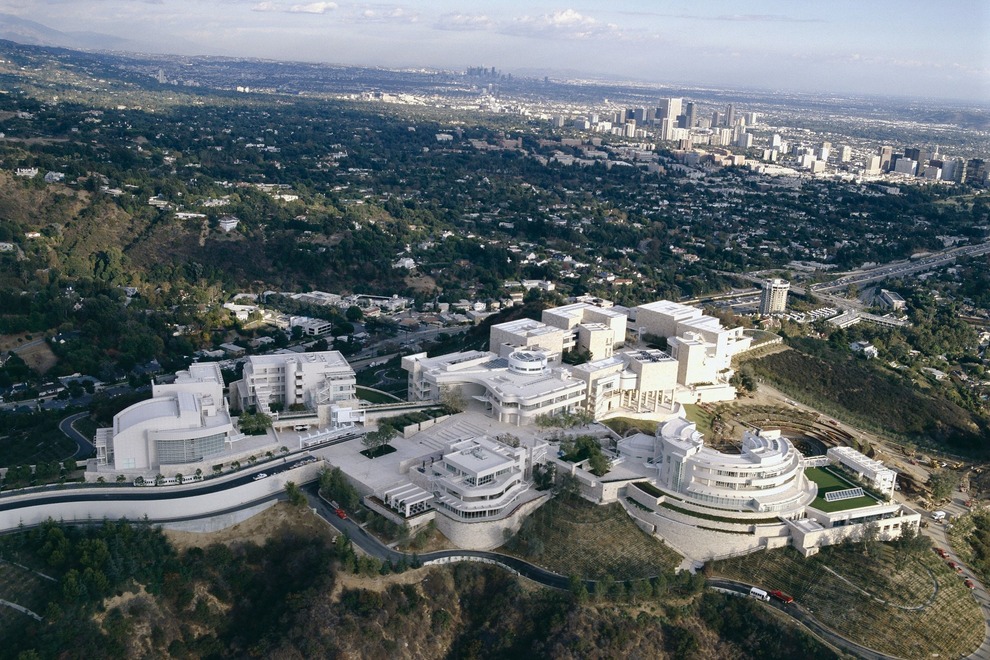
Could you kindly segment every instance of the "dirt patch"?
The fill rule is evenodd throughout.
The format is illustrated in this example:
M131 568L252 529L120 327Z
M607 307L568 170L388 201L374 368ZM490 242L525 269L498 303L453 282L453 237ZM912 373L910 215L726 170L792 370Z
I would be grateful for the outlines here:
M426 292L435 291L437 288L436 282L431 276L421 274L419 275L410 275L405 278L405 284L415 291Z
M131 591L125 592L120 595L109 598L104 601L104 611L94 614L94 620L102 626L103 622L110 611L115 608L124 608L132 601L138 599L144 599L150 597L145 589L144 585L138 585L138 590L135 592Z
M304 536L324 535L331 540L334 536L329 526L309 509L304 507L294 507L282 501L266 510L240 523L216 532L201 533L171 530L165 529L164 533L170 542L181 552L193 547L205 547L218 543L229 545L248 543L262 545L270 538L293 534Z
M57 364L58 359L42 337L35 334L22 333L17 335L0 335L0 352L13 351L34 371L39 374L44 374Z
M341 571L337 574L333 590L330 596L331 601L336 602L344 589L358 589L383 592L390 586L396 584L418 584L427 576L431 569L430 567L422 567L418 569L408 570L402 573L379 576L362 576Z

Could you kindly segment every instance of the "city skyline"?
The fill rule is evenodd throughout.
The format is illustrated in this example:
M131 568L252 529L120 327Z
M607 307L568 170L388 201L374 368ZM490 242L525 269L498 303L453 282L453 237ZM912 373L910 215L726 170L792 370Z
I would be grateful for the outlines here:
M957 0L938 4L910 1L792 3L769 0L742 6L722 0L687 9L671 2L620 1L606 9L587 0L562 3L505 1L484 9L451 0L381 4L318 0L7 0L6 14L70 34L109 35L108 47L192 55L216 55L401 68L462 68L473 65L493 66L504 72L604 76L660 83L709 85L814 92L894 95L990 102L990 6L978 0Z

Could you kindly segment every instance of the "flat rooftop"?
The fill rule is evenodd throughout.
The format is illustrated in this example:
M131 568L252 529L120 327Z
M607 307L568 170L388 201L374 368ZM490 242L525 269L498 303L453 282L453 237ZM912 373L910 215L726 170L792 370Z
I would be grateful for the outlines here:
M825 493L859 487L858 485L842 477L830 469L822 468L805 468L806 477L818 485L818 493L816 498L809 506L823 512L830 513L874 506L882 502L867 493L860 497L830 502L826 501Z
M462 472L474 475L482 475L503 468L511 467L514 463L512 459L485 446L477 440L470 441L470 445L444 455L444 461L456 467Z
M252 365L261 366L276 366L285 364L290 358L300 363L323 364L334 367L351 369L349 364L340 352L336 351L323 351L289 355L285 354L276 354L249 356L248 359Z

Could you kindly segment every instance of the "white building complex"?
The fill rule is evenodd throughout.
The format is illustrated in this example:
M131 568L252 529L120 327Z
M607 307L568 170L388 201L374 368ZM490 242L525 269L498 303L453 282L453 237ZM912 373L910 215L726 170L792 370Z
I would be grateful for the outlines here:
M586 410L597 418L621 412L672 414L675 402L723 401L735 398L735 388L729 384L732 356L750 348L751 340L741 328L725 329L717 319L706 315L699 309L664 300L632 309L615 307L578 303L545 310L540 321L522 319L492 326L488 352L473 351L430 358L424 353L403 358L402 366L408 373L409 401L437 400L445 390L458 390L469 409L484 411L499 420L522 425L534 422L537 415ZM670 353L654 349L622 350L630 323L641 334L666 338ZM575 367L561 364L564 351L590 352L591 360Z
M173 383L153 385L151 398L133 405L115 415L113 427L98 429L95 439L97 457L87 478L152 477L162 475L171 480L175 474L209 473L216 466L278 451L279 445L274 434L247 436L237 431L233 411L255 408L260 412L273 413L273 408L294 410L282 414L281 424L341 428L364 420L355 395L355 374L339 352L250 356L244 366L244 378L229 385L229 401L224 395L224 382L218 363L199 363L177 373Z
M884 466L882 462L870 458L851 447L832 447L827 450L827 456L834 461L843 465L869 483L875 490L888 497L892 497L895 489L896 481L896 472Z
M921 516L906 506L890 501L887 491L876 495L865 491L844 471L827 465L835 460L846 466L851 458L857 472L865 466L849 452L830 450L828 457L804 458L778 430L746 431L738 454L721 452L706 446L694 423L675 417L660 425L655 436L639 435L618 441L619 461L628 477L626 487L615 491L620 502L627 498L636 504L625 508L642 526L659 535L687 555L700 561L739 553L790 544L807 556L816 553L818 548L862 535L867 525L876 525L880 539L896 539L908 526L917 529ZM876 474L884 473L881 464L867 466ZM636 472L647 479L635 482Z
M471 351L429 358L423 353L403 357L402 366L409 374L409 400L414 401L440 400L446 389L456 390L468 410L484 412L499 421L520 425L535 423L536 415L547 414L552 415L575 410L584 402L586 386L566 369L553 365L553 354L545 349L516 350L503 359L491 352Z
M338 350L306 353L286 353L248 357L243 369L243 378L230 384L229 391L231 406L234 410L256 410L263 413L294 411L316 414L320 426L346 426L362 420L357 408L355 372Z
M803 473L801 455L779 431L754 432L749 430L744 434L740 454L728 454L706 447L694 424L682 418L674 418L661 426L656 438L656 484L661 489L702 505L736 511L780 512L786 515L800 509L814 498L814 493Z
M201 462L228 451L233 443L244 437L236 432L223 393L224 383L217 363L192 364L188 371L179 371L173 384L153 385L151 398L128 407L115 416L112 428L98 429L95 440L98 471L140 475Z
M503 545L507 534L517 531L525 517L549 497L549 491L541 492L533 488L532 477L534 466L547 462L548 444L535 434L522 431L520 437L505 431L516 427L495 422L477 413L467 413L448 418L430 427L429 431L411 435L407 442L397 441L390 469L365 469L360 460L350 474L360 491L369 495L364 500L370 507L396 522L415 528L432 521L445 536L460 548L489 549Z

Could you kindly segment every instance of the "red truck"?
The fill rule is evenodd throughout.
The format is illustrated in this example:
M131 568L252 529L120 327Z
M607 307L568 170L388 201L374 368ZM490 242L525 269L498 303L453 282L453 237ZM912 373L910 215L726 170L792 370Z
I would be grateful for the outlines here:
M335 512L338 517L342 519L347 519L347 516L344 510L340 508L337 508Z
M769 595L785 604L789 604L794 602L794 598L787 594L779 590L769 590Z

